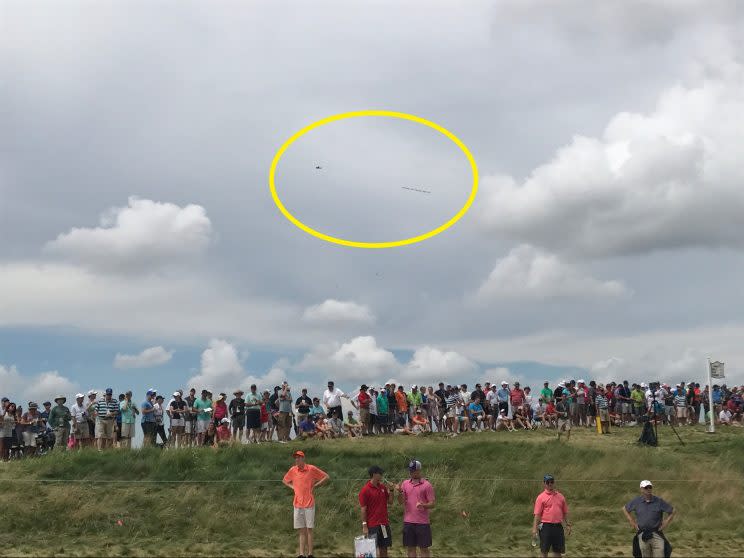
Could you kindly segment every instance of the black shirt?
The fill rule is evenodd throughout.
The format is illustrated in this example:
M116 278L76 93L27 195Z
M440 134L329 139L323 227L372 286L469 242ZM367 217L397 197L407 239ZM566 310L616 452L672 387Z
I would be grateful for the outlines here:
M302 395L296 399L296 404L298 408L297 410L299 414L308 414L310 407L312 404L312 399L306 395Z
M245 401L242 397L238 397L230 401L229 407L229 411L232 417L237 417L245 415L245 407L246 409Z

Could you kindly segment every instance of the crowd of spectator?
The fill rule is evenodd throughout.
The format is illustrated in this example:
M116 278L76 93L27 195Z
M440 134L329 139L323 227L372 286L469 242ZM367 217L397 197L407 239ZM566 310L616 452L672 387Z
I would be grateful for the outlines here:
M508 431L553 428L561 434L577 427L593 428L599 419L604 434L614 427L634 426L646 420L679 427L699 423L702 409L705 420L724 425L742 426L744 387L713 386L711 414L707 385L702 391L698 383L660 384L599 383L580 379L561 382L553 388L547 380L539 391L510 382L476 384L471 391L467 385L409 386L390 384L374 387L363 384L349 395L330 382L321 397L310 396L304 387L296 398L287 383L260 392L254 384L247 393L237 389L232 395L191 388L187 395L180 389L168 395L168 400L154 388L147 391L143 401L136 403L130 390L115 397L111 388L100 394L93 390L75 395L75 402L68 406L65 394L43 403L28 402L25 410L4 396L0 410L0 456L1 460L43 454L53 448L74 450L94 446L100 451L112 448L131 448L138 422L143 434L143 445L164 447L211 446L215 448L232 443L289 442L292 438L319 439L397 434L410 435L438 432L453 436L472 431ZM343 413L342 398L356 410Z

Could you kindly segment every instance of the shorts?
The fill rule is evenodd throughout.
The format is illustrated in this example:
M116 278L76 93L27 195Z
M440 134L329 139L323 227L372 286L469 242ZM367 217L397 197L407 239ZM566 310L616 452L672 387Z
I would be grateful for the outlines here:
M630 403L624 402L621 405L622 411L620 411L624 414L630 414L631 412L631 407Z
M36 441L37 433L24 431L23 434L23 439L25 447L36 447L37 445Z
M424 524L404 523L402 541L404 547L411 547L428 548L432 546L432 539L431 526L428 524Z
M315 506L307 508L294 508L294 529L308 528L313 530L314 526L315 512Z
M185 425L185 420L183 419L171 419L170 424L171 428L182 427L186 426Z
M88 423L86 420L85 422L81 422L75 423L74 435L77 440L88 439L90 438Z
M122 423L121 428L121 438L125 438L129 439L134 437L134 423Z
M260 412L248 411L246 414L246 420L245 424L246 428L253 429L257 429L261 427L261 417Z
M564 554L565 552L565 538L562 524L558 523L542 523L539 532L541 553L547 554L551 548L553 553Z
M499 414L501 410L505 411L508 415L508 411L509 407L508 402L499 402L498 404L498 408Z
M375 538L377 547L382 548L390 548L392 545L392 532L389 524L385 525L381 525L368 528L368 538Z
M266 422L262 422L260 427L261 431L268 431L269 429L269 425L268 421Z
M187 419L185 421L185 433L187 434L191 434L196 431L196 427L195 420Z
M456 410L453 406L453 408L448 409L446 415L449 418L455 418L456 416Z
M608 409L598 409L599 413L600 421L609 421L609 413Z
M571 421L567 419L558 419L557 426L558 431L563 430L570 431L571 429Z
M196 424L196 433L198 434L202 434L206 432L208 428L210 421L209 419L203 420L201 420L197 419Z
M687 408L685 407L677 407L676 410L676 414L677 418L687 418Z
M245 415L240 414L242 415L234 415L231 420L231 425L233 429L243 429L245 426L246 419Z
M105 420L101 419L96 421L95 432L96 439L113 439L114 433L115 420Z

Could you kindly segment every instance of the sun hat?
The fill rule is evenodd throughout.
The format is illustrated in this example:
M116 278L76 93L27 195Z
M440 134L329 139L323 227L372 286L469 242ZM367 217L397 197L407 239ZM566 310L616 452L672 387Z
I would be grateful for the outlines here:
M59 395L55 397L54 401L56 402L61 399L64 402L66 402L66 396L62 395Z

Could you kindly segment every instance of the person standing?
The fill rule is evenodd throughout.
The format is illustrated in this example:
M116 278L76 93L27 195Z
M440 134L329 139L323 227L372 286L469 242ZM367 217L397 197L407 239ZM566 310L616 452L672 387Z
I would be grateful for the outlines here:
M261 414L262 396L257 391L257 386L254 384L250 386L250 391L246 396L245 402L246 414L246 439L248 443L252 442L257 443L262 435L262 427Z
M290 433L292 425L293 405L293 398L288 383L284 380L278 399L278 429L277 434L279 443L286 443L290 441Z
M636 533L633 544L635 550L637 544L642 558L662 558L666 555L664 546L669 544L665 537L663 532L672 520L674 513L673 507L663 499L654 495L652 491L653 487L651 481L645 480L640 482L641 495L636 497L624 506L622 510L627 519ZM665 520L663 516L664 512L668 514ZM631 514L635 511L635 519Z
M87 417L87 406L84 402L85 396L81 393L76 394L76 403L70 409L72 420L72 432L75 439L75 446L79 449L90 444L90 436Z
M362 435L365 436L373 434L370 410L371 397L367 392L368 387L366 384L362 384L358 395L355 399L358 401L360 420L362 427Z
M119 403L119 408L122 419L121 434L121 447L125 449L131 449L131 441L135 434L135 426L136 417L139 413L137 407L132 401L132 391L126 391L124 400Z
M72 418L70 411L65 405L66 399L65 395L59 395L54 400L56 405L51 409L48 423L55 433L55 447L63 451L67 448L67 442L70 432L70 422Z
M293 518L294 528L298 531L299 545L299 558L313 558L313 535L315 511L314 489L328 481L329 475L317 467L305 463L305 453L299 450L292 453L296 463L283 477L283 484L294 491L293 508Z
M348 395L336 387L333 381L328 381L327 386L328 389L323 392L322 401L327 410L327 417L330 419L337 410L339 416L343 416L341 400L342 397L349 399Z
M310 408L312 407L313 403L312 399L307 395L307 388L302 388L300 395L295 402L295 409L297 413L297 421L300 425L307 417L310 413Z
M410 478L395 486L395 490L398 495L398 502L404 506L403 544L409 558L416 558L418 550L420 556L424 558L430 556L430 548L432 544L432 534L429 517L430 511L435 505L435 496L433 487L429 481L421 476L422 463L415 459L410 461L408 466Z
M387 558L389 549L392 545L392 534L390 529L388 513L388 506L393 504L393 493L382 479L385 471L380 467L375 465L367 469L370 479L361 490L358 495L361 513L362 529L364 536L374 537L376 544L378 558Z
M113 392L112 388L107 388L103 399L97 401L96 406L96 442L98 451L102 451L103 448L113 448L115 419L119 411L119 403L113 399Z
M173 392L173 400L169 402L167 411L170 421L170 445L173 447L184 447L185 422L186 424L185 411L187 407L187 403L183 400L181 390Z
M154 413L153 397L153 393L150 389L146 394L146 399L141 405L141 425L144 437L143 442L143 447L154 446L155 444L156 432L156 421Z
M541 554L543 558L547 558L548 554L551 550L555 555L560 556L565 553L565 546L564 523L567 530L567 535L571 535L571 524L569 520L569 510L564 496L555 489L555 481L553 475L544 475L544 490L537 496L534 507L534 516L532 530L533 538L539 535Z
M243 432L245 428L245 401L243 397L244 392L239 389L233 392L234 397L230 402L228 408L230 415L232 430L232 438L238 442L241 442L243 437Z

